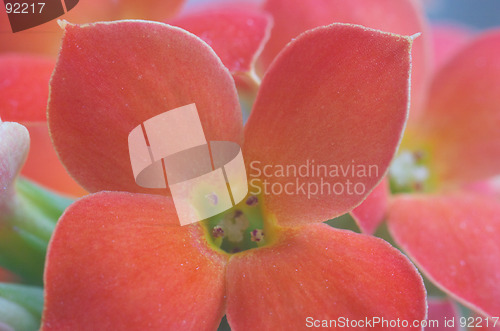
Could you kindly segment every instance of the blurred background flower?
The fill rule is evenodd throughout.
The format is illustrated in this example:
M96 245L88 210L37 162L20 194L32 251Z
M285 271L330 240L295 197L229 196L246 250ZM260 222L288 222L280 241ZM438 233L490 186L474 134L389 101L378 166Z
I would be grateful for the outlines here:
M4 18L4 9L0 6L0 110L0 116L5 121L16 121L27 127L31 136L31 150L21 174L40 184L64 195L74 197L83 195L87 192L69 177L52 147L45 120L45 109L48 83L54 63L62 31L55 21L32 30L13 35ZM41 285L45 250L48 241L47 232L25 232L27 219L48 224L51 229L64 209L71 201L56 196L29 182L20 180L17 184L8 184L16 187L13 200L22 201L13 209L3 209L0 218L0 235L12 233L15 242L15 246L0 245L0 264L15 272L0 270L0 281L17 282ZM480 32L500 25L500 0L415 0L421 2L432 25L432 38L433 54L431 71L436 71ZM141 2L125 1L123 7L117 7L116 1L80 0L80 9L67 14L63 18L76 23L107 19L134 18L144 18L166 20L189 13L199 7L224 2L234 6L240 1L228 0L186 0ZM0 318L0 329L9 327L31 330L40 318L42 298L40 288L25 288L0 284ZM455 230L445 223L462 218L466 227L474 229L474 213L450 213L454 206L468 204L484 210L497 210L490 202L463 200L436 200L422 209L420 216L430 218L440 215L443 222L436 222L437 237L427 239L432 244L441 245L440 236L445 237ZM458 305L430 281L426 280L428 293L434 297L429 303L429 318L437 318L453 315L477 316L464 306ZM492 196L500 197L500 186L497 178L469 184L469 190ZM376 207L369 207L363 210L363 204L354 215L358 218L378 218L376 223L368 226L367 232L372 232L385 215L379 207L377 216L370 214ZM375 206L386 206L388 183L384 181L374 195ZM348 228L360 233L352 218L346 216L329 222L331 226ZM23 97L23 90L15 87L30 86L32 98ZM375 235L391 241L383 225ZM414 234L421 230L418 217L409 233ZM480 223L483 230L491 228L484 218ZM473 242L476 247L484 243L479 235ZM398 212L405 215L407 207L402 203ZM457 254L458 268L463 268L463 262ZM465 243L471 238L465 235L463 247L470 247ZM259 0L248 0L247 3L262 4ZM30 210L28 217L18 210ZM436 213L427 215L424 210L432 210ZM155 3L161 10L154 9L151 3ZM8 216L16 213L23 216L13 217ZM221 328L229 328L223 321ZM102 10L96 12L96 3ZM496 249L495 242L489 243ZM423 245L416 242L416 247Z

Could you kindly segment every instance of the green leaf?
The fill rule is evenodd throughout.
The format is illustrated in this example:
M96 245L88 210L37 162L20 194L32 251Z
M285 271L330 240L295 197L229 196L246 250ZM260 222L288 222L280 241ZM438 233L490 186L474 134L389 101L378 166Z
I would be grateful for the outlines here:
M38 330L40 324L43 307L43 290L38 287L27 286L15 284L0 283L0 328L4 324L17 331L27 331Z
M16 182L16 193L12 198L8 212L0 216L0 266L5 268L21 276L24 282L30 284L41 285L43 281L43 270L47 246L58 219L73 200L56 194L25 179L19 178Z

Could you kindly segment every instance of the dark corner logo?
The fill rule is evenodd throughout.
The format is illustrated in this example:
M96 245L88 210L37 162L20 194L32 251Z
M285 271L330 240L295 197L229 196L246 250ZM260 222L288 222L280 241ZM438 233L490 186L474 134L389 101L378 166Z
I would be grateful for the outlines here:
M8 16L13 33L28 29L48 22L61 16L72 9L78 4L79 0L3 0L5 5L6 12Z

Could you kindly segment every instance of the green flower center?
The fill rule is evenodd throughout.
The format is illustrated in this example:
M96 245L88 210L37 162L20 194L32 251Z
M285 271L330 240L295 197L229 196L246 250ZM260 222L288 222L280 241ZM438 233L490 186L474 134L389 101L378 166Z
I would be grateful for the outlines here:
M273 225L264 217L263 205L261 200L263 198L251 195L231 209L223 213L214 216L202 222L206 230L208 241L211 245L232 254L247 250L264 246L270 243L272 239L271 233Z

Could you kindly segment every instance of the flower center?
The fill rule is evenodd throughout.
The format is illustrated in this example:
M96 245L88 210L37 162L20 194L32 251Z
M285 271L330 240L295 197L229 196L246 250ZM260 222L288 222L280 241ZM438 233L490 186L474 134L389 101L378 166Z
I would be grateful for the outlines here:
M261 247L269 243L272 239L270 228L271 224L264 218L263 205L261 201L262 197L250 195L236 206L225 212L205 220L204 223L209 243L229 253L236 253L250 249Z
M389 169L391 189L394 193L401 192L423 191L427 189L428 183L430 176L429 168L425 165L426 157L425 152L421 151L413 151L403 150L394 160Z

